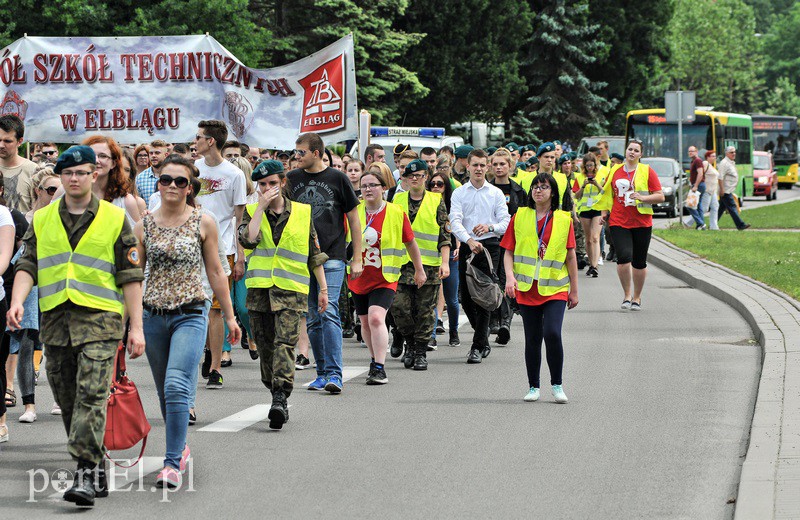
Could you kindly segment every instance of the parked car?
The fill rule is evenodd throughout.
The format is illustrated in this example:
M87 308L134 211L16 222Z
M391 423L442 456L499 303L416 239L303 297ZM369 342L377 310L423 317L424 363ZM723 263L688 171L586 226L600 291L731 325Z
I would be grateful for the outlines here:
M763 151L755 151L753 155L753 196L765 196L768 201L777 199L778 189L778 173L774 165L772 153Z
M624 156L625 154L625 140L624 136L612 136L608 135L606 136L594 136L584 137L579 144L577 152L581 156L588 152L589 147L596 146L599 141L604 140L609 142L609 154L614 153L618 153Z
M667 217L673 218L678 214L679 201L684 200L686 194L690 188L687 181L687 175L681 171L680 166L675 159L662 157L652 157L648 158L643 158L641 162L647 164L653 168L657 174L662 185L663 192L665 196L664 202L653 205L653 212L665 212Z
M419 153L422 148L431 147L437 150L444 146L449 146L454 149L464 143L464 139L460 136L446 136L444 128L396 127L371 127L370 143L382 145L386 153L386 163L392 170L396 169L393 156L393 148L399 143L410 145L411 149ZM350 154L355 158L359 155L357 141L350 150Z

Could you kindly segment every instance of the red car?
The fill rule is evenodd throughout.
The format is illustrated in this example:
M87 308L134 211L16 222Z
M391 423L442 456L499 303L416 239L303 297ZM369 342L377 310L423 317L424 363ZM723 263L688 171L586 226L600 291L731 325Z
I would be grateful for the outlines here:
M768 152L759 151L755 151L753 158L753 196L765 196L768 201L777 199L778 187L778 175L773 163L772 154Z

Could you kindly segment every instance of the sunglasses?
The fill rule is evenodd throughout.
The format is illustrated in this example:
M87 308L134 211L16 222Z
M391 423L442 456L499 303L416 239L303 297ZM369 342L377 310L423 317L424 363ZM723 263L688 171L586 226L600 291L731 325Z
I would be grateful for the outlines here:
M431 187L442 188L446 185L445 184L443 181L434 181L430 183Z
M47 150L49 151L43 151L42 154L47 155L57 155L58 152L56 151L51 151Z
M292 154L300 157L304 157L308 151L307 150L303 150L295 149L296 150L292 150Z
M39 186L39 190L44 191L45 191L48 195L53 196L56 192L58 188L59 187L53 186L45 188L43 186Z
M424 174L405 174L402 176L411 179L419 179L424 177Z
M163 174L159 178L159 183L163 186L167 187L174 183L177 188L183 188L187 187L189 183L189 179L185 177L173 177L169 175Z

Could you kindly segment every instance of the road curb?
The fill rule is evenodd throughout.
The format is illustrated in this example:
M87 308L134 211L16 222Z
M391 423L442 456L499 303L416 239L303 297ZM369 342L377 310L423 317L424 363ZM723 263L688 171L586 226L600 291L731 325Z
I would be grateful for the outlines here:
M762 368L751 427L749 443L742 469L735 511L735 520L800 517L800 303L784 293L734 271L704 259L693 253L679 248L654 235L649 252L649 259L656 267L731 306L747 321L762 349Z

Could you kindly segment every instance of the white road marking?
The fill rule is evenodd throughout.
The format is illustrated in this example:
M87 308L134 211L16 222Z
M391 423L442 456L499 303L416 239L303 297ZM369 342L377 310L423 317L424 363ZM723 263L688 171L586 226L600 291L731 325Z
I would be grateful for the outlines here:
M342 382L346 382L368 371L370 367L345 367L343 370ZM310 382L302 386L307 387L312 383Z
M462 313L462 314L459 315L458 326L460 330L466 323L467 325L469 321L466 315Z

